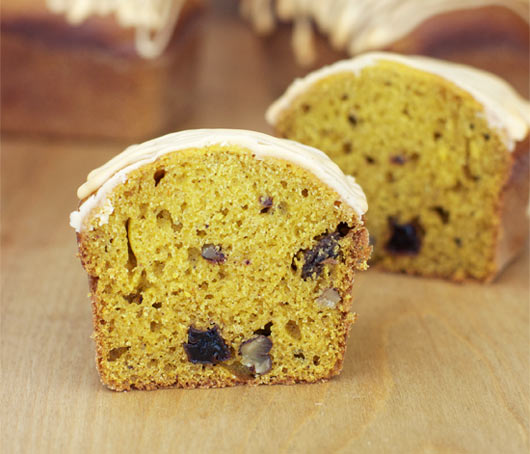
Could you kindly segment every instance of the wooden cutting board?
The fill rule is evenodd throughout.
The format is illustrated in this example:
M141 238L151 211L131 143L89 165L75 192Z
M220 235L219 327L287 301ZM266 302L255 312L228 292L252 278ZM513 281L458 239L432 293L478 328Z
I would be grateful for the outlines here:
M210 390L169 390L122 393L110 392L99 383L94 361L94 348L91 338L91 315L86 277L76 258L75 233L68 226L68 213L77 207L75 191L90 169L103 163L126 145L2 137L2 269L1 339L2 343L1 452L6 453L129 453L140 452L201 453L205 452L236 453L527 453L530 447L529 416L530 341L529 334L529 255L527 249L492 285L459 285L437 280L414 278L371 270L357 276L355 310L360 317L352 329L342 376L323 384ZM206 29L206 44L201 51L200 89L196 94L198 110L181 127L244 127L267 131L262 111L288 81L274 77L273 64L259 56L264 44L250 38L246 27L226 28L217 18ZM527 81L519 64L499 68L516 81L521 92L527 90ZM239 45L241 56L223 50ZM477 56L477 61L492 65L490 59ZM287 48L281 62L290 59Z
M91 314L86 277L77 259L74 231L68 227L68 212L76 207L75 188L94 164L102 163L120 148L115 145L100 146L10 139L2 146L2 281L2 449L3 453L112 452L335 453L364 452L449 453L527 453L529 445L529 283L528 250L493 285L458 284L371 271L358 275L355 308L360 317L352 329L342 375L325 384L206 390L169 390L121 393L110 392L99 383L94 361L94 348L91 338Z

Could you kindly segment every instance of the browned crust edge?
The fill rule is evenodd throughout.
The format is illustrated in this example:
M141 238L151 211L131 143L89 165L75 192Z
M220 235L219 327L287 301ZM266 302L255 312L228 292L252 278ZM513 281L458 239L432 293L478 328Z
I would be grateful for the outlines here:
M514 11L501 5L490 5L477 8L461 9L445 12L426 19L404 37L387 46L388 51L434 55L451 48L481 47L502 42L505 45L510 45L523 51L528 48L529 32L528 23Z
M530 180L529 175L530 169L529 165L530 157L530 135L522 141L517 143L515 150L511 153L511 162L509 172L499 200L499 213L501 221L499 227L495 255L495 269L485 280L490 282L500 275L504 268L516 258L528 240L529 226L529 200Z
M111 380L106 376L103 364L103 350L101 344L98 340L100 333L99 325L102 319L99 314L99 308L102 303L97 297L97 291L98 277L88 274L88 279L93 318L93 337L96 349L95 363L101 383L111 390L116 391L145 390L151 390L173 388L189 389L204 388L219 388L243 385L257 386L262 385L290 385L302 383L319 383L328 381L333 377L339 375L342 370L347 346L347 341L351 328L357 317L355 313L350 315L351 306L354 302L352 297L348 305L342 308L342 325L344 329L344 334L339 345L340 352L336 363L326 376L313 380L302 380L294 377L260 384L259 379L245 380L234 377L230 379L218 380L200 380L183 383L178 383L178 377L172 382L151 383L138 385L117 383ZM369 235L365 225L363 216L357 228L350 231L347 236L352 238L354 245L350 251L348 263L350 271L346 279L349 284L347 292L352 295L355 272L361 264L370 258L372 248L369 244ZM78 255L86 272L87 254L84 244L84 237L82 233L77 233Z

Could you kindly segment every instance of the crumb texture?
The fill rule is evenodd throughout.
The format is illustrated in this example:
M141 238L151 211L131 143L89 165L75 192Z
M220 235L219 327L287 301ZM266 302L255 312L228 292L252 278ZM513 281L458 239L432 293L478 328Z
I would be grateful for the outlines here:
M130 172L127 182L116 187L108 196L114 207L107 224L99 226L96 211L87 219L88 224L79 237L82 262L91 278L98 368L103 382L113 389L152 389L167 386L194 387L224 386L242 383L259 384L310 382L326 379L340 372L348 330L353 322L351 288L355 271L365 269L370 250L367 231L353 210L341 202L336 193L307 171L285 161L274 159L257 160L245 148L216 145L200 149L189 149L167 154L157 161Z
M482 106L466 92L441 78L397 63L384 61L363 69L360 74L338 73L320 80L298 97L279 119L276 128L280 135L322 149L348 174L353 175L364 189L370 207L367 216L367 225L374 248L374 258L386 269L462 280L467 278L488 279L496 270L495 255L499 234L502 190L509 176L513 158L496 132L490 128L482 112Z

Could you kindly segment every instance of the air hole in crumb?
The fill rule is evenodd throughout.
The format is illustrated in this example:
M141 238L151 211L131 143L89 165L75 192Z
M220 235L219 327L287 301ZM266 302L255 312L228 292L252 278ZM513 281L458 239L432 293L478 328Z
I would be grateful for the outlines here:
M224 216L226 216L227 215L229 211L228 208L224 208L220 210L221 214Z
M288 213L289 207L287 203L283 201L278 204L277 208L280 213L284 215Z
M338 201L334 201L334 206L336 207L340 207L342 203L343 202L336 200Z
M199 237L204 237L206 236L206 232L205 230L201 230L197 229L196 231L196 235Z
M133 269L137 266L137 260L135 255L132 249L130 241L130 235L129 228L130 218L127 220L125 224L126 235L127 239L128 257L127 267L130 272Z
M187 202L183 202L181 205L181 210L184 211L187 207L187 205L188 207Z
M343 93L345 94L342 94L341 99L344 100L344 101L349 99L349 97L347 93Z
M358 120L356 116L354 114L350 113L348 116L348 121L352 126L356 126L358 122Z
M115 361L121 357L122 355L128 351L129 347L118 347L110 350L108 354L107 359L109 362Z
M160 309L162 307L162 303L160 302L155 302L157 303L153 303L152 306L152 307L156 309Z
M375 159L370 156L367 156L366 154L365 159L368 164L374 164L376 162Z
M454 238L454 241L457 246L460 247L462 246L462 240L459 238Z
M150 331L153 332L157 332L160 328L161 325L158 323L154 321L153 320L150 324Z
M155 187L158 185L162 178L164 178L164 177L166 173L164 169L160 169L156 171L154 175Z
M336 230L338 231L340 236L343 237L344 237L350 232L351 228L347 223L343 222L342 222L340 223L339 223Z
M387 182L391 183L395 181L395 180L394 176L392 172L387 172L385 176Z
M434 206L436 207L432 207L431 209L438 214L443 224L447 224L449 222L450 216L449 212L442 207L440 206Z
M308 189L304 188L301 192L302 196L304 197L308 197Z
M131 293L131 294L124 296L125 300L129 303L133 303L138 305L142 303L143 299L142 295L137 293Z
M273 324L272 322L268 322L263 328L258 329L254 331L254 334L258 335L269 336L271 335L271 328Z
M288 334L295 339L301 339L301 333L300 329L298 325L295 321L291 320L290 320L286 323L285 328Z
M296 358L303 359L305 359L305 355L300 351L301 352L297 352L292 355Z
M439 132L434 132L433 137L435 141L439 140L442 136L443 135Z
M311 106L307 104L303 104L302 103L301 108L304 113L308 113L311 109Z
M195 264L198 260L200 256L201 258L201 253L199 249L192 247L188 249L188 260L193 264Z
M480 177L473 174L468 164L467 164L463 166L463 171L466 178L475 182L480 180Z
M212 299L215 297L211 294L207 294L204 298L208 300Z
M158 366L158 360L156 358L152 358L149 362L149 367L153 368L154 367Z
M158 277L160 277L164 274L163 273L165 267L165 263L160 261L155 261L153 265L153 270L154 274Z
M176 233L181 231L183 227L182 223L178 222L180 223L174 224L176 223L172 223L171 228L172 226L173 231Z
M283 188L287 188L287 182L283 180L281 180L280 183L281 184Z
M486 133L484 134L483 135L484 139L487 141L491 140L490 139L490 135Z
M320 364L320 357L316 355L313 358L313 363L316 367L317 366Z

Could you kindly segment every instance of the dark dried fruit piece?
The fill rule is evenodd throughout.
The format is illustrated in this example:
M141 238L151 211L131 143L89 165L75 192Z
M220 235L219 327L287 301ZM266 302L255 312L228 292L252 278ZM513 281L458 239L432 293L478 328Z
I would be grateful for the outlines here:
M183 347L187 355L189 361L195 364L215 364L230 359L230 351L220 334L217 325L212 328L203 331L190 327L188 330L188 343L183 343Z
M388 222L391 230L391 236L385 247L390 253L412 255L418 254L421 248L421 243L423 232L423 230L417 220L410 223L400 224L393 218L389 218Z
M268 213L272 207L273 205L273 201L272 197L268 196L260 196L259 201L262 207L263 207L260 211L260 213Z
M334 259L338 257L340 250L338 242L340 237L340 232L335 232L325 236L311 249L304 251L304 263L301 274L303 279L306 280L316 274L318 276L321 274L324 264L323 262L328 259Z
M406 161L406 159L404 156L400 155L394 155L390 157L390 162L393 164L400 165L404 165Z
M218 264L226 262L226 257L223 253L220 246L218 246L211 244L205 244L202 248L201 252L201 256L208 261L212 263L216 263Z
M269 353L272 347L272 342L267 336L259 335L242 343L239 349L239 352L242 358L241 363L248 368L254 373L260 375L269 372L272 366L272 362Z

